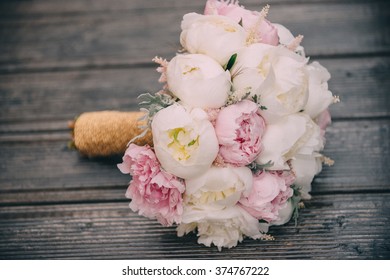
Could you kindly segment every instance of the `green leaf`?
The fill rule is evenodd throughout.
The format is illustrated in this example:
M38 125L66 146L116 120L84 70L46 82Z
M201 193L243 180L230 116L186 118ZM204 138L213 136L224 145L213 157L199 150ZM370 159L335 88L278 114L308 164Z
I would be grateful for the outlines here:
M232 55L229 60L225 69L226 70L230 70L233 66L235 62L237 57L237 53L236 53Z
M252 99L254 103L258 104L260 109L263 110L267 110L267 107L260 104L261 103L260 100L260 96L259 96L255 94L255 95L252 96Z
M293 211L293 213L292 218L294 219L295 227L299 226L298 225L299 212L299 208L297 207L295 207Z
M292 185L291 187L293 190L293 196L288 199L291 201L293 208L292 220L293 218L295 222L295 227L298 225L299 211L300 208L299 205L301 201L301 187L300 187L296 185Z
M157 93L153 95L149 93L140 94L138 98L141 102L140 101L139 105L141 109L145 109L149 113L149 117L153 117L158 111L171 105L176 101L174 98L167 94L157 92L159 93Z
M271 160L266 163L264 164L259 164L255 162L253 162L249 165L246 167L250 168L253 173L257 173L259 171L263 170L268 169L274 165L274 164Z
M243 27L243 19L241 18L238 24Z
M145 113L140 119L141 120L146 121L146 125L142 125L138 128L141 130L141 133L133 138L129 143L131 143L138 139L144 137L149 130L152 122L153 118L157 112L175 103L178 100L167 93L161 92L154 93L156 94L144 93L139 95L138 98L140 101L139 106L141 111Z
M252 99L254 103L258 103L258 96L257 95L253 95L252 98Z

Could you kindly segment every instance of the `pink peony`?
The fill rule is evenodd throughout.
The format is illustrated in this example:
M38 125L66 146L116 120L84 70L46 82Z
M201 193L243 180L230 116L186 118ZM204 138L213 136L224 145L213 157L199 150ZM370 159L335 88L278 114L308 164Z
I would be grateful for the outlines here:
M204 14L207 15L222 15L230 18L237 22L242 22L242 25L247 32L251 31L255 28L256 35L260 40L256 42L277 46L279 44L279 40L277 28L272 25L272 23L265 19L266 18L261 19L261 14L256 11L251 11L246 9L238 4L238 1L226 1L208 0L205 7Z
M133 175L132 179L126 193L126 197L132 200L129 206L133 211L150 218L156 218L162 225L169 226L175 223L180 223L183 210L183 200L182 195L185 190L184 181L162 170L152 149L148 146L139 146L131 144L123 157L123 163L117 165L122 173Z
M183 204L182 194L185 189L184 182L176 177L161 170L157 175L152 178L148 184L143 184L134 178L131 182L127 190L126 195L127 198L132 199L129 206L135 212L139 211L139 214L143 215L149 218L156 218L163 226L169 226L175 223L179 224L181 222L181 218L183 211Z
M293 190L290 186L294 180L293 176L289 174L281 172L261 172L253 177L253 187L250 194L246 197L241 198L239 202L244 209L254 217L260 220L264 220L270 222L277 220L278 216L279 210L286 207L288 200L293 194Z
M130 144L122 158L123 162L117 165L121 172L125 174L129 174L135 178L141 183L148 184L153 177L160 171L160 165L152 149L148 145L144 146L138 146L134 144Z
M220 147L219 154L225 162L238 166L243 166L248 164L255 160L262 150L262 144L261 139L265 129L265 121L258 113L259 109L257 104L248 100L244 100L236 104L231 105L222 109L219 114L216 121L215 128L216 133Z

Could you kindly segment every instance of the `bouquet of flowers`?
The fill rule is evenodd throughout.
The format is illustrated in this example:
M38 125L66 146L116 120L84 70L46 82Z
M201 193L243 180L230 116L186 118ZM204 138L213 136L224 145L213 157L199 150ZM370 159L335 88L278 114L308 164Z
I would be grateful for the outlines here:
M313 177L321 171L322 163L331 164L331 160L321 154L325 143L325 130L330 121L328 106L338 100L328 89L329 72L317 62L310 63L301 44L303 36L294 37L286 27L273 23L266 19L269 9L268 5L260 11L250 11L239 5L237 1L208 0L203 14L191 13L184 15L181 27L180 42L183 48L171 61L156 57L154 61L160 65L157 69L161 74L162 90L154 94L142 94L140 106L144 114L144 126L141 133L131 141L118 167L122 173L131 174L131 180L125 196L131 199L130 208L141 215L157 220L164 226L176 225L178 237L194 231L198 233L198 242L207 246L233 247L245 237L256 239L273 239L267 233L269 226L284 224L297 215L301 199L309 199ZM151 144L137 145L133 142L151 132Z

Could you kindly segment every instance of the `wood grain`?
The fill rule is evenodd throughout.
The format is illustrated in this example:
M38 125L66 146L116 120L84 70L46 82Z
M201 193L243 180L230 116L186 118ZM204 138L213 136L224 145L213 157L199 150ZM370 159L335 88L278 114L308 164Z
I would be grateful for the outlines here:
M122 67L142 63L149 63L155 55L171 58L179 48L180 23L183 14L190 12L202 12L201 6L197 11L192 7L180 7L173 9L153 9L141 10L137 9L115 14L115 18L111 13L56 15L47 17L41 16L30 18L13 18L3 17L0 21L0 72L58 71L70 68ZM295 35L301 34L305 35L304 45L309 56L331 56L345 54L351 55L383 53L388 53L390 44L389 27L386 23L390 12L389 2L364 3L328 3L277 5L272 9L269 20L287 25Z
M69 150L66 145L68 141L60 139L41 141L36 140L19 142L14 140L1 142L0 153L3 159L0 165L0 204L13 204L44 203L82 201L103 201L122 200L130 177L126 175L122 175L116 167L117 163L121 162L121 158L98 159L92 160L79 156L76 151ZM390 139L390 124L387 120L367 121L339 121L330 126L327 133L327 144L323 154L335 159L335 165L331 167L325 166L319 176L314 180L313 193L345 192L368 191L390 191L390 167L387 163L390 158L390 148L388 139Z
M66 147L70 137L66 122L84 111L108 110L137 110L137 97L140 93L157 91L161 87L151 59L156 55L172 58L179 46L180 21L185 12L202 12L204 1L161 0L67 0L7 0L0 3L0 259L390 259L390 100L389 96L390 82L390 5L389 1L337 0L271 0L270 21L283 23L295 34L305 34L304 44L307 54L321 62L331 73L330 89L343 101L331 107L334 122L328 129L325 154L335 160L334 167L324 167L323 171L313 182L313 200L307 201L296 228L292 221L285 226L270 228L276 240L270 242L246 240L236 248L221 251L198 244L196 234L177 239L174 227L166 228L131 211L124 196L130 176L120 173L116 166L121 158L86 159ZM249 8L260 8L259 0L241 0Z
M146 1L142 0L117 0L113 1L99 0L69 0L65 2L60 0L45 0L35 1L14 0L10 1L0 1L0 15L11 17L27 17L55 15L64 15L77 13L80 14L107 13L116 13L153 9L166 9L189 8L200 11L204 8L205 1L177 0L167 0L163 1L157 0L150 0ZM275 5L288 5L300 3L311 4L321 2L331 3L366 2L363 0L306 0L269 0L265 1L251 0L241 0L240 4L248 8L257 9L261 8L264 3L270 4L272 8ZM372 0L369 2L381 2L377 0Z
M11 133L63 130L67 129L67 121L84 112L103 110L120 110L125 111L138 110L136 97L141 93L158 91L162 86L157 82L159 76L152 66L124 69L108 69L81 71L0 75L0 134ZM390 98L387 94L390 87L390 80L386 77L390 76L390 57L378 57L376 58L320 59L320 63L327 67L332 76L329 86L334 95L340 96L342 102L331 107L331 112L334 119L344 118L383 117L390 117Z
M390 201L390 194L356 194L348 196L340 195L330 195L316 196L301 212L297 228L292 221L288 225L271 228L271 234L277 239L273 241L246 240L235 248L218 252L215 247L210 248L198 245L196 236L191 234L183 238L177 238L174 227L165 228L153 221L139 216L129 210L126 203L83 204L46 206L2 207L0 214L0 259L53 259L57 258L90 259L151 259L155 258L206 259L214 258L221 259L385 259L390 257L389 227Z

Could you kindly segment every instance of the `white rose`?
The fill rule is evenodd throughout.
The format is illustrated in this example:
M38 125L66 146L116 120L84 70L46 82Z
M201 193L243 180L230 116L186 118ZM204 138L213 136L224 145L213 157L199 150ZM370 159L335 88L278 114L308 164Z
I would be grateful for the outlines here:
M328 108L329 105L333 103L333 98L332 94L328 89L328 83L327 83L331 76L327 69L316 61L306 66L309 76L309 94L308 101L304 109L305 113L309 114L314 120L317 116L321 113Z
M268 125L262 139L264 149L256 160L257 164L265 164L271 161L274 165L269 169L274 170L289 169L288 165L286 162L298 154L305 155L312 155L313 153L322 149L324 145L320 129L317 124L314 123L308 115L301 113L286 116L279 120L278 122Z
M262 111L262 116L266 119L267 123L275 122L280 118L286 115L298 112L304 108L307 102L308 96L308 76L305 66L308 60L296 54L281 46L276 47L263 44L254 44L240 50L237 55L236 62L231 70L233 85L234 90L240 90L251 89L251 96L256 95L259 97L261 105L265 106L267 109Z
M311 184L313 180L314 176L321 172L322 168L322 163L318 155L297 155L291 161L291 166L293 170L295 175L295 179L294 184L301 187L301 194L303 199L310 199Z
M178 55L169 62L167 69L167 79L169 90L184 103L192 107L211 108L218 108L224 106L231 88L230 75L229 71L225 71L216 61L206 55L198 54L187 54L185 55Z
M187 204L196 205L203 207L206 205L221 209L236 205L243 194L248 195L251 190L253 182L253 178L251 170L246 167L212 167L199 177L185 180L186 188L186 196L185 200Z
M177 103L159 111L154 117L152 124L152 130L155 153L161 165L166 171L184 179L191 178L198 176L208 170L217 155L219 146L214 129L207 117L207 115L201 108L196 108L188 111L182 106Z
M190 13L185 15L184 16L181 26L182 30L180 37L180 41L183 47L190 53L201 53L209 56L216 60L220 65L224 66L235 52L246 44L246 33L243 27L228 17L216 15L202 15L194 13Z
M256 239L263 237L263 232L267 232L268 228L266 225L260 224L258 220L252 216L239 206L234 206L219 210L202 209L197 207L185 207L182 218L182 222L177 228L178 237L197 229L199 238L197 243L209 246L213 243L220 251L222 247L232 248L246 236Z

